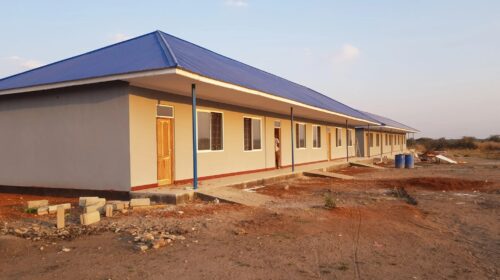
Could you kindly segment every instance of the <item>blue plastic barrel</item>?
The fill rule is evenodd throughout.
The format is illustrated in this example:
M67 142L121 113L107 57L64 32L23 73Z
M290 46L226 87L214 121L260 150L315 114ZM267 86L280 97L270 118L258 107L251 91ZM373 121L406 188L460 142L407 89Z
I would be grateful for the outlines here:
M404 168L404 155L402 154L396 154L395 157L395 168Z
M404 166L405 164L405 168L414 168L414 158L412 154L407 154L405 155L405 159L404 162L405 160Z

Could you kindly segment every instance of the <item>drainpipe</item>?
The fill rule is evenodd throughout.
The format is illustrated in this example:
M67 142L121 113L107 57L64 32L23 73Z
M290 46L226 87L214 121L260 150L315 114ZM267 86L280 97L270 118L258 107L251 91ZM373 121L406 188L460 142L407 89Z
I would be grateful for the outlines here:
M348 163L349 161L349 140L348 121L346 118L346 157Z
M194 190L198 190L198 186L197 153L197 123L196 102L196 85L192 84L191 90L192 96L192 135L193 163L193 186Z
M291 147L292 155L291 153L292 159L292 172L294 172L294 139L294 126L293 121L294 123L293 107L290 108L290 112L291 130Z

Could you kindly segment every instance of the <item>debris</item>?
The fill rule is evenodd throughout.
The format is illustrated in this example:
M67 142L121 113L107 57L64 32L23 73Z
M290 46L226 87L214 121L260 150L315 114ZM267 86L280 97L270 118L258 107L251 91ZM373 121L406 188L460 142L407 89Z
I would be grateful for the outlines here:
M64 252L69 252L72 250L69 248L63 247L61 251Z
M35 200L33 201L28 201L27 204L27 208L30 209L37 209L41 207L48 206L48 200Z
M56 227L59 229L61 229L65 227L65 210L63 206L59 206L57 209L57 216Z
M453 164L457 164L457 161L456 161L444 156L445 155L436 155L435 157L440 160L442 160L448 163Z

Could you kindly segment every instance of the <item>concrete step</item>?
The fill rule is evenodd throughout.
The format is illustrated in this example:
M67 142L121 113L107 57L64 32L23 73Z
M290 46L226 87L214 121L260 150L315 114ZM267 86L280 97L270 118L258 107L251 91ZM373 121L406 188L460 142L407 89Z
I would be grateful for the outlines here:
M321 171L317 170L319 171L309 171L302 173L306 176L315 177L324 177L341 179L346 180L351 180L355 178L352 176L337 173Z
M176 204L181 204L186 203L194 199L195 193L193 190L177 189L173 189L166 187L156 188L150 190L146 190L136 191L130 192L130 198L148 198L152 201L160 203Z
M244 190L231 187L215 187L213 188L202 188L198 189L196 193L199 198L205 199L212 200L216 198L224 202L234 203L243 205L257 207L273 201L272 197L264 195L257 193L244 191Z
M351 162L349 163L353 166L365 167L379 169L385 169L384 167L378 166L370 163L358 162Z

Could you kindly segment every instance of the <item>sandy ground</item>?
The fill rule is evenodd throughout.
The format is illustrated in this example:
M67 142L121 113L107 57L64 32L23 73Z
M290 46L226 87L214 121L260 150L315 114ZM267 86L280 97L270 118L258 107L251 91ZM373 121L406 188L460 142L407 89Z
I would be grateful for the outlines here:
M73 236L66 240L55 238L43 238L36 241L23 239L10 233L0 234L0 279L273 279L499 279L500 255L500 161L469 158L465 165L435 165L425 164L413 170L350 168L341 172L360 178L354 181L301 177L264 187L257 191L275 197L275 202L264 207L254 208L225 204L217 204L197 201L191 204L144 211L133 211L100 221L100 226L113 224L113 228L131 225L141 228L162 228L186 237L160 249L141 252L136 249L129 232L104 229ZM50 227L56 222L54 216L41 217L23 212L23 202L34 197L0 193L0 220L4 228L28 226L34 223ZM395 195L394 189L402 187L418 202L413 206ZM337 207L333 209L324 209L325 197L332 197Z

